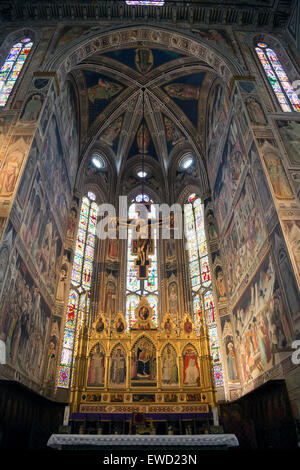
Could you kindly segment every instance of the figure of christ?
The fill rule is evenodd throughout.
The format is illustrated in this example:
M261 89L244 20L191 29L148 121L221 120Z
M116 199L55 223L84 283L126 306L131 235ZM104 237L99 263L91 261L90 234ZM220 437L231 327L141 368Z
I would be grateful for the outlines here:
M113 358L112 357L111 378L111 383L116 385L120 385L124 383L125 383L126 369L126 362L125 358L121 352L122 351L118 349Z
M138 269L138 279L147 279L148 275L148 269L151 265L151 261L149 258L149 254L153 254L154 251L153 246L153 241L147 238L143 239L139 237L136 244L136 249L132 249L132 254L136 254L137 258L135 261L135 265Z
M149 247L150 240L146 239L139 239L137 244L138 254L138 259L140 262L142 266L145 266L146 265L146 261L148 261Z
M148 348L146 344L145 343L139 347L138 346L137 355L137 377L141 377L143 378L150 377L150 365L151 353Z

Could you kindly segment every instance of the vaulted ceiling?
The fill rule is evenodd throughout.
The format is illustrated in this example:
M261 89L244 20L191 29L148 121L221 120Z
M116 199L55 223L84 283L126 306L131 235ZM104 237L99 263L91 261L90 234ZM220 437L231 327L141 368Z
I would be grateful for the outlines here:
M80 113L81 155L85 154L98 144L107 149L113 156L116 171L120 176L133 162L138 162L141 157L144 137L144 147L146 164L166 176L177 148L188 148L200 157L204 154L205 139L204 138L207 97L209 90L216 76L213 70L206 64L196 59L168 50L150 48L142 46L137 48L118 49L100 54L98 53L77 65L72 74L77 85L80 98Z

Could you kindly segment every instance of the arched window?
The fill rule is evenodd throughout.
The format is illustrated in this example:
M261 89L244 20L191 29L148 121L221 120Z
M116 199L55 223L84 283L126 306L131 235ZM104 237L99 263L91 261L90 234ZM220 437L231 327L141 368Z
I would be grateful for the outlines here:
M264 43L258 43L255 49L259 59L263 67L265 73L271 85L281 107L284 112L300 112L300 101L281 64L275 52Z
M187 202L184 206L185 235L187 240L187 246L189 265L189 269L192 291L194 319L198 333L200 325L199 323L201 312L205 311L205 320L209 330L211 352L213 360L213 372L216 387L223 386L223 380L222 367L220 359L214 301L213 297L206 239L204 225L204 216L203 205L199 197L195 194L191 194Z
M157 256L157 229L154 228L153 232L154 242L154 254L148 256L151 261L151 265L148 269L148 278L144 280L138 279L137 269L134 264L136 257L132 255L131 251L132 247L132 229L128 228L127 255L126 280L126 316L127 326L130 327L136 321L135 314L135 310L142 296L144 295L155 312L152 320L158 327L158 279ZM150 203L151 204L148 217L154 219L157 215L155 211L155 207L147 194L142 195L140 194L133 199L128 211L129 218L132 219L139 217L136 211L136 203Z
M5 106L5 105L20 74L24 64L28 56L33 45L33 43L30 38L24 38L19 42L12 47L9 54L1 68L0 73L0 106Z
M67 309L63 346L61 359L59 368L58 387L68 388L71 382L72 374L76 353L78 334L85 312L89 312L91 283L93 269L97 215L97 211L96 196L90 191L82 200L81 211L78 228L71 280L71 284Z

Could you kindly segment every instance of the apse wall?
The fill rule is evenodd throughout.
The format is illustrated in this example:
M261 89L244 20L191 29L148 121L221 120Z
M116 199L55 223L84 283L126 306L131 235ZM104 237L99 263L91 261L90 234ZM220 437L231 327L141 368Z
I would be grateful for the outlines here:
M32 389L44 393L43 387L54 389L55 370L57 353L59 348L62 313L56 305L56 297L60 295L62 280L66 278L72 253L64 247L78 161L78 135L76 119L75 96L72 84L67 82L62 90L58 89L53 78L33 77L25 100L20 110L3 114L2 120L6 123L13 117L15 124L9 129L7 150L4 154L4 164L2 172L7 168L7 174L12 175L12 169L8 162L15 162L15 155L19 158L18 165L14 164L14 185L6 199L7 204L13 203L3 236L0 251L1 264L0 285L1 300L0 333L2 353L1 362L1 378L17 380ZM35 107L35 99L38 95L41 106ZM5 202L1 196L2 207Z
M212 254L212 259L216 285L219 290L218 274L222 269L225 274L220 287L225 292L218 302L223 352L229 395L234 398L246 393L270 379L286 377L291 373L291 394L296 401L296 384L297 365L292 363L290 349L293 340L300 336L300 302L298 286L281 226L291 228L298 222L279 220L292 215L298 204L296 192L290 182L285 167L291 165L283 149L279 136L283 137L287 149L291 146L287 134L281 130L298 126L296 121L273 120L269 117L270 107L261 97L261 91L254 80L246 78L235 82L228 98L218 83L212 88L208 101L207 153L212 205L218 225L219 244Z

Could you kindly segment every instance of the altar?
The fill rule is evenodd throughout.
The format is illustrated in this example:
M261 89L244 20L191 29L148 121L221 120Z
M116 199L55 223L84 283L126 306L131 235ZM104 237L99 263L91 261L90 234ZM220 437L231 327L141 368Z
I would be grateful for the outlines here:
M239 444L235 435L231 434L214 434L192 435L97 435L53 434L50 438L47 445L51 448L61 450L103 450L107 451L122 450L146 450L150 451L157 450L195 450L224 450L233 447L237 447Z
M211 354L209 343L209 332L203 320L199 335L196 326L187 312L182 317L181 324L176 324L171 315L167 313L163 318L159 329L153 320L154 312L146 298L142 298L136 309L136 321L128 328L125 316L120 311L113 323L109 322L104 314L100 313L91 327L80 329L77 347L74 374L70 398L71 415L76 419L81 414L102 414L122 415L138 413L149 414L201 414L206 419L211 420L213 409L217 408L217 397L212 373Z

